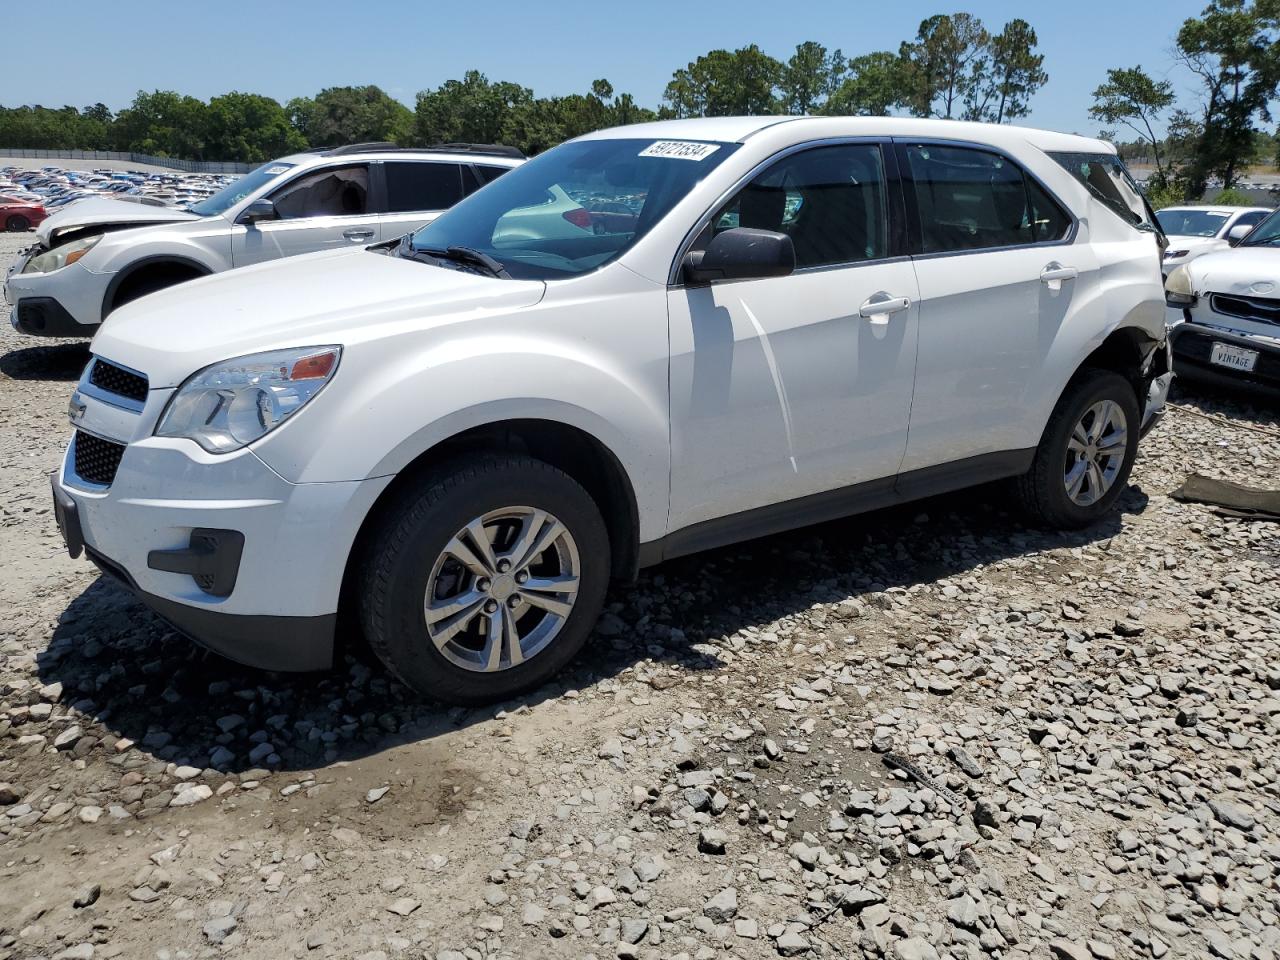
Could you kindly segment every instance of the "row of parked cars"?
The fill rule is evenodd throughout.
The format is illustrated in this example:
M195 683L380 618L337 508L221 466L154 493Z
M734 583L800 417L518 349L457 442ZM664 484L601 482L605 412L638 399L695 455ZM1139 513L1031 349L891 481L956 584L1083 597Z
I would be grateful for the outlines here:
M113 197L156 206L184 207L200 202L236 179L235 175L164 172L120 171L101 169L89 171L67 170L53 164L36 169L26 169L11 165L0 168L0 195L42 204L50 212L82 199L97 197Z
M461 704L500 699L545 681L579 651L603 605L607 584L671 557L982 482L1006 480L1036 523L1069 529L1101 520L1123 490L1141 437L1160 414L1172 376L1160 225L1109 143L1025 128L912 119L749 117L673 121L596 131L526 161L512 151L466 144L418 152L371 144L295 155L267 164L185 212L88 199L47 220L6 279L15 327L31 334L97 334L69 407L73 438L53 484L56 516L72 556L83 553L189 636L238 660L273 669L318 669L332 662L341 623L357 626L393 673L420 692ZM1208 254L1170 274L1170 302L1185 271L1220 255Z

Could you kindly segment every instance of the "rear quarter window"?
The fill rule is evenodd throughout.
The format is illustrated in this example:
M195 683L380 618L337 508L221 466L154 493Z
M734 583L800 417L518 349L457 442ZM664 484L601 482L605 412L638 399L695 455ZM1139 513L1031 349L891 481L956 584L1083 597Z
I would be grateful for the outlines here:
M1049 156L1069 173L1106 207L1134 228L1144 230L1158 230L1155 218L1138 186L1118 156L1104 153L1050 152Z

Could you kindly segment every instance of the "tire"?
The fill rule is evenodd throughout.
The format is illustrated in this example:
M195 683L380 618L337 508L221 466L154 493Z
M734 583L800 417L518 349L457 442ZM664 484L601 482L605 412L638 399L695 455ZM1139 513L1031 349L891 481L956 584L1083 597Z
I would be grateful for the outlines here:
M371 648L394 675L420 694L452 704L475 705L502 700L545 683L578 653L598 618L610 577L610 548L605 524L594 501L576 481L548 463L524 456L479 454L452 461L408 483L376 520L361 566L359 601L362 625ZM533 564L502 569L503 560L537 546L540 531L550 539ZM487 561L472 532L479 528L490 542ZM544 593L527 586L531 583L555 586ZM576 575L576 592L560 590ZM502 640L495 662L493 636ZM486 612L496 607L496 620Z
M1125 488L1137 451L1142 416L1133 384L1115 372L1097 369L1084 369L1069 383L1050 417L1029 471L1017 479L1016 490L1024 509L1033 520L1057 529L1078 529L1094 524L1107 514ZM1079 443L1079 436L1086 437L1105 416L1101 434L1086 444ZM1124 417L1123 443L1115 430L1116 417ZM1073 497L1067 486L1078 482L1077 494ZM1073 472L1068 476L1068 456L1072 459ZM1088 468L1090 458L1097 467L1096 473ZM1072 440L1078 425L1083 432Z
M22 215L15 214L6 219L6 230L9 232L25 232L31 228L31 223L29 219Z

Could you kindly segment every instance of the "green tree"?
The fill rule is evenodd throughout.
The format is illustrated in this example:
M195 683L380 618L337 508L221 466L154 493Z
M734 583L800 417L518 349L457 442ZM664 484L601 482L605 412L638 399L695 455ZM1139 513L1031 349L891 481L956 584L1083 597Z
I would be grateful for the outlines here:
M307 141L314 146L334 146L352 143L389 141L400 142L407 140L413 131L414 112L375 85L325 88L313 98L304 97L290 100L286 108L291 120Z
M949 15L934 15L920 24L915 40L903 43L899 52L903 61L906 90L905 103L914 115L923 117L936 116L946 118L957 117L966 103L974 99L976 90L985 80L985 64L990 36L978 18L966 12Z
M981 69L984 109L982 118L1001 123L1024 117L1030 112L1029 101L1034 94L1048 82L1048 75L1043 69L1043 55L1035 52L1038 41L1035 31L1026 20L1016 18L1005 24L1000 34L989 39L988 58Z
M1187 172L1192 188L1199 194L1211 176L1220 178L1224 189L1234 186L1252 153L1256 119L1269 120L1268 103L1275 97L1280 74L1280 4L1274 0L1213 0L1199 18L1186 19L1176 36L1180 59L1202 83L1203 109L1200 134L1195 143Z
M208 156L223 160L250 163L256 163L304 149L308 146L306 139L292 124L283 107L274 99L256 94L232 92L210 99L205 114L205 150Z
M433 91L422 91L417 94L413 139L422 145L446 142L494 143L499 141L514 111L527 105L533 98L532 91L517 84L503 81L490 82L484 74L473 70L466 73L462 80L449 80Z
M906 86L903 62L898 55L888 51L879 51L852 58L847 65L847 76L826 102L823 112L834 115L886 116L892 108L901 104Z
M119 113L113 126L113 135L119 149L165 156L204 159L204 152L207 106L198 99L171 91L156 90L150 93L139 91L130 106Z
M1152 148L1157 177L1163 180L1166 174L1160 151L1161 141L1154 128L1162 112L1172 106L1175 100L1172 85L1168 80L1156 81L1139 66L1107 70L1107 81L1098 86L1093 93L1094 102L1089 111L1093 118L1109 124L1123 124L1132 130Z
M675 72L665 91L664 97L674 117L753 115L778 113L781 105L774 92L782 81L785 68L783 64L763 52L753 44L735 51L713 50Z
M843 82L847 61L840 50L829 51L822 44L812 41L807 41L798 45L783 68L779 84L786 113L801 115L820 111L827 100Z

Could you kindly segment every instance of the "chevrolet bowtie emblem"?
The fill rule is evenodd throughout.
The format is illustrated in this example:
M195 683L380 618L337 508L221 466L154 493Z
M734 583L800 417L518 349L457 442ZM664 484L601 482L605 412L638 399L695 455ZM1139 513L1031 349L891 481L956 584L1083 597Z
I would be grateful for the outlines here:
M68 408L68 416L70 421L74 424L82 420L88 408L77 391L71 397Z

